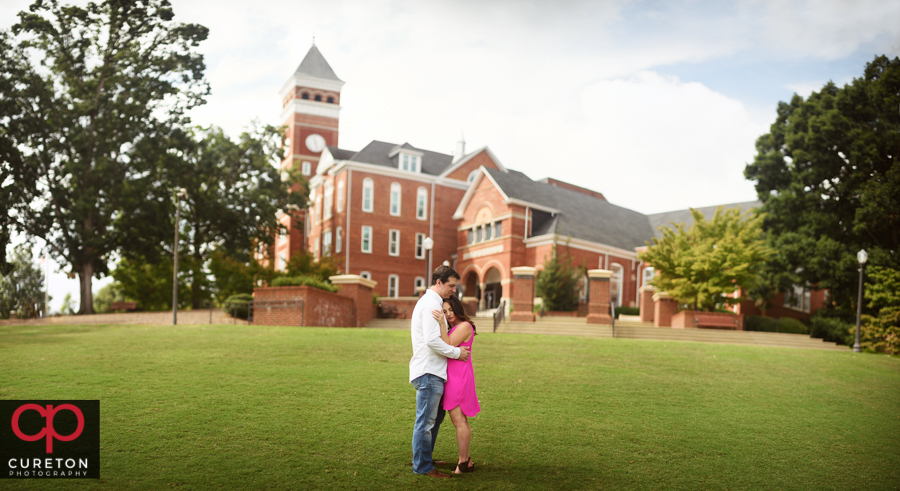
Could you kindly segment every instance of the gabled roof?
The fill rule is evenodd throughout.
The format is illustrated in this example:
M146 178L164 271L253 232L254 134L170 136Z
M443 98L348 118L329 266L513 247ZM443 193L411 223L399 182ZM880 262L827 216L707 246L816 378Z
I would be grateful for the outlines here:
M373 140L361 150L348 157L341 159L393 168L398 168L397 159L393 159L389 157L390 153L399 145L392 143L377 141ZM422 173L437 176L441 174L444 169L451 165L453 157L449 155L417 148L405 143L402 147L422 153L421 169Z
M486 152L489 157L501 170L505 171L506 169L499 160L489 148L488 146L484 146L470 153L465 155L442 172L442 176L446 176L448 175L466 163L481 152Z
M532 180L523 173L512 170L505 172L484 168L486 172L509 199L531 203L560 211L541 226L541 233L551 233L589 241L629 250L642 246L653 236L653 231L646 216L640 213L579 192ZM533 230L534 235L539 231Z
M330 80L341 81L336 75L333 70L315 45L313 44L295 72L295 75L305 75Z
M653 236L657 238L662 238L662 232L657 229L661 226L672 227L672 222L677 223L684 223L687 229L693 225L693 218L688 208L683 210L679 210L648 215L649 220L654 232ZM758 201L745 202L704 207L695 209L701 212L706 220L710 220L714 215L718 206L722 206L726 209L741 207L742 213L752 209L761 207L762 203Z
M357 152L350 150L341 149L335 146L327 146L328 149L332 156L336 160L346 160L351 158Z

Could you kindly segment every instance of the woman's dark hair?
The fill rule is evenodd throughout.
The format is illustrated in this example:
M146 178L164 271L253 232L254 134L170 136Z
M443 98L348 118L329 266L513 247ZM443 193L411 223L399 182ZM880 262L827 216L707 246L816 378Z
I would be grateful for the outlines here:
M473 335L477 334L474 322L468 317L460 300L456 295L451 295L444 301L449 303L454 315L462 321L467 322L472 326L473 331Z

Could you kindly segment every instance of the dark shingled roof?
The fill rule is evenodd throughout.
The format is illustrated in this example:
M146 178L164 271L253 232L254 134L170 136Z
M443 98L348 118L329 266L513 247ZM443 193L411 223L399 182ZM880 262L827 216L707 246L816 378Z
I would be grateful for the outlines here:
M300 74L307 75L319 78L332 80L341 81L336 75L333 70L315 45L312 45L310 49L295 72L295 74Z
M535 213L535 228L531 231L535 235L552 233L590 241L629 250L642 246L653 236L653 231L646 216L638 212L621 207L600 199L578 192L532 180L521 172L510 170L506 172L493 169L485 169L508 197L549 207L561 211L555 217L545 216L542 212Z
M663 233L657 229L661 226L672 227L671 222L677 223L684 223L688 229L693 225L693 217L691 216L690 209L686 209L647 215L654 232L654 237L661 238ZM719 206L723 206L727 209L740 207L742 213L755 208L762 206L760 201L745 202L705 207L695 209L701 212L706 220L711 219Z
M347 160L357 153L357 152L350 150L341 149L337 147L333 146L328 146L329 151L335 160Z
M387 157L398 145L397 144L378 141L372 141L361 150L349 157L340 159L394 168L398 168L398 159L396 155L392 158ZM439 175L452 164L453 156L427 150L417 148L405 142L401 147L415 150L424 154L421 161L421 170L423 174L435 175Z

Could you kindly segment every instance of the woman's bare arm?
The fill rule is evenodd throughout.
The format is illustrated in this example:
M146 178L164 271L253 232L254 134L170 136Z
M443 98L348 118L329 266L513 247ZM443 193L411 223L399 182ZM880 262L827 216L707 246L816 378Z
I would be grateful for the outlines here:
M455 346L450 342L450 338L447 333L448 329L445 316L442 311L438 310L432 311L432 315L438 322L440 326L441 338L445 343Z
M471 325L467 322L462 322L457 326L449 336L449 342L445 341L452 346L457 347L462 343L467 341L472 334L473 330Z

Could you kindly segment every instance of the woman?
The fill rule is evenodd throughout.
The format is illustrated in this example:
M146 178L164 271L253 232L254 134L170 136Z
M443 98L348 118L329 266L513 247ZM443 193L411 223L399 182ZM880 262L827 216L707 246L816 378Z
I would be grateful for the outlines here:
M443 304L443 312L437 310L433 311L433 316L441 325L441 337L444 342L455 347L462 346L469 348L470 355L466 362L448 358L447 367L447 381L444 388L443 409L450 412L451 421L455 425L459 452L458 465L454 472L457 474L474 471L474 466L469 455L469 447L471 432L468 422L468 417L474 417L481 409L476 395L471 352L475 333L475 326L466 314L460 301L456 296L451 295Z

